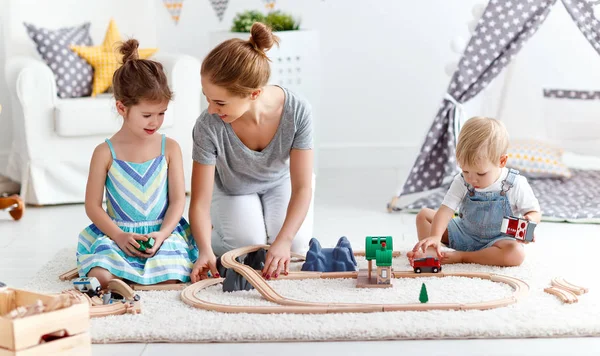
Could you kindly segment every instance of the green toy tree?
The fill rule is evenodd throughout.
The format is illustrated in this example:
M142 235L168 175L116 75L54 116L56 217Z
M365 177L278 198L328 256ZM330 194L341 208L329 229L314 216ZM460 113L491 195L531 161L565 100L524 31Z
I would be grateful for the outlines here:
M424 283L422 283L421 291L420 292L419 301L422 303L427 303L428 301L428 296L426 287Z

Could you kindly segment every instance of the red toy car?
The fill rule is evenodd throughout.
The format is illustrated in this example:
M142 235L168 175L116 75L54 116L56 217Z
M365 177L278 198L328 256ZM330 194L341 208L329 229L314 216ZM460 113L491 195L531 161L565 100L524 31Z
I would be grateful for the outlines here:
M415 273L427 272L436 273L442 270L442 268L439 259L434 257L425 257L423 258L415 259L412 264Z
M522 241L533 242L534 240L534 230L537 224L535 222L527 220L522 218L518 218L510 216L505 216L502 223L501 228L501 232Z

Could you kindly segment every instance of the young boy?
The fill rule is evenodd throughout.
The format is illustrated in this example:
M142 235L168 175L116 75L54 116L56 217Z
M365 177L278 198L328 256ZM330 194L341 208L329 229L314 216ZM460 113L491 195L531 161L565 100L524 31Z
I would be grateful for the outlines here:
M438 211L426 208L420 211L416 218L417 230L419 241L407 255L410 261L422 256L428 248L435 251L443 264L456 263L473 263L500 266L519 266L525 258L523 247L513 238L500 233L503 216L522 216L526 219L539 223L541 219L539 203L525 177L521 176L518 171L506 168L509 139L505 126L498 120L482 117L475 117L468 120L460 131L456 152L457 161L462 170L454 179ZM456 251L442 253L440 248L442 242ZM461 211L458 217L452 218L457 210Z

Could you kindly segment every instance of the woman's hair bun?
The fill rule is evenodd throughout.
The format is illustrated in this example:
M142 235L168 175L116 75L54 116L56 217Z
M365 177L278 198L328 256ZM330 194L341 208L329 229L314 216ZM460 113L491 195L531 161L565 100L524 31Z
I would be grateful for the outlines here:
M266 25L260 22L255 22L251 28L251 36L249 42L258 50L263 53L267 51L272 48L274 44L279 44L279 38L273 34L271 29Z

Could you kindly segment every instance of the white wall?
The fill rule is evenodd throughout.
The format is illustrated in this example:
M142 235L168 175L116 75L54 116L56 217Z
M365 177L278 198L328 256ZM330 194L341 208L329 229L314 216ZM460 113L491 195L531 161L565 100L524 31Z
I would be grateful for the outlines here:
M559 0L550 13L546 21L520 52L511 68L501 118L505 123L514 138L530 137L554 143L567 150L582 154L600 156L600 100L589 101L558 99L543 99L543 88L600 91L600 56L577 27Z
M317 138L320 167L343 166L347 165L386 166L411 165L434 116L449 80L444 71L445 64L453 54L450 49L450 41L456 34L468 38L466 22L471 18L471 7L478 2L474 0L449 1L445 0L389 0L369 1L347 0L277 0L276 8L298 15L302 20L302 28L319 30L322 62L321 73L322 95L317 126ZM228 29L236 12L248 9L264 10L262 0L231 0L222 22L218 21L208 1L185 1L179 25L174 24L163 10L164 18L159 21L159 43L164 50L188 53L203 58L210 49L207 45L209 31Z
M10 145L12 134L12 124L10 118L10 97L8 93L6 82L4 78L5 53L4 46L0 45L0 105L2 105L2 113L0 113L0 174L3 172L8 163L8 152ZM3 26L1 25L3 21L3 12L0 11L0 39L3 38ZM6 0L0 0L0 8L6 9L7 5Z
M322 95L317 125L317 138L320 167L331 167L353 165L397 167L411 165L448 84L449 78L443 71L447 61L458 58L450 49L450 42L456 36L469 37L466 24L472 17L471 10L477 0L450 1L446 0L381 0L377 1L339 0L277 0L275 8L294 13L302 19L302 28L319 30L322 62ZM542 29L547 34L538 33L519 57L518 65L526 65L520 69L516 68L514 78L553 85L556 77L564 81L555 85L581 86L580 78L592 88L600 75L598 58L573 24L557 21L554 28ZM264 10L263 0L231 0L222 22L219 22L208 0L184 1L179 24L174 23L160 0L147 0L156 3L158 44L162 51L185 53L202 59L210 49L208 45L209 31L228 29L236 12L248 9ZM522 83L512 81L508 103L503 113L508 118L522 119L538 113L529 113L531 95L541 96L541 90L526 93ZM495 114L497 110L500 79L487 94L469 105L473 109L469 114ZM586 56L578 65L594 68L580 76L572 76L563 62ZM587 48L581 52L558 47L540 60L539 51L551 48L559 38L564 46L575 42ZM1 82L0 87L0 103L8 103ZM7 134L4 130L0 130L0 153ZM485 110L481 112L478 105L481 101ZM556 64L550 64L554 58L560 59ZM0 120L9 118L3 114ZM540 37L535 45L535 37Z

